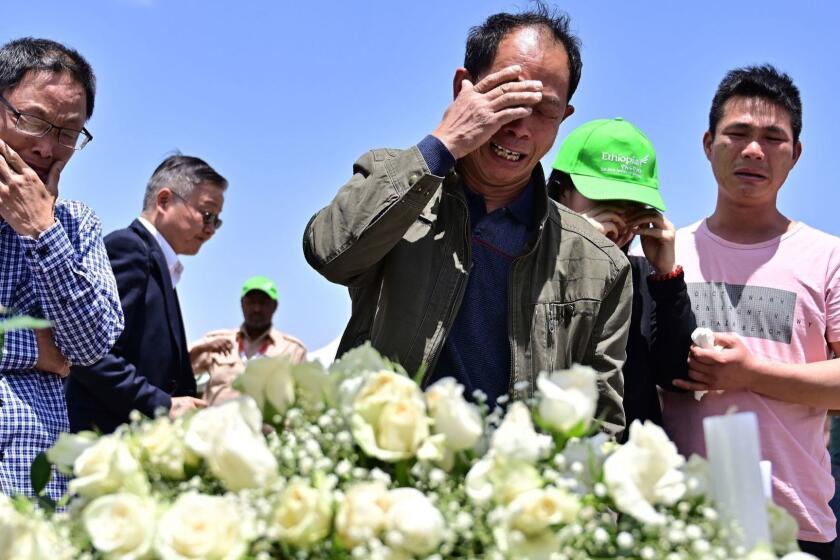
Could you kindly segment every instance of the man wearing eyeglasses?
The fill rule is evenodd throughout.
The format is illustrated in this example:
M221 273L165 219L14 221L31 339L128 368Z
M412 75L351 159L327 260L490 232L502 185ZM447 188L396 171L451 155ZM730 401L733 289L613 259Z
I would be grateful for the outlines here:
M196 386L176 291L183 269L178 255L195 255L222 225L219 215L222 210L227 181L202 159L178 154L166 158L156 169L148 182L141 215L126 228L111 233L104 240L119 290L126 326L125 331L108 354L93 366L74 368L65 386L71 431L95 429L108 433L129 420L130 411L137 410L150 417L162 410L175 417L188 410L205 406L205 401L196 398Z
M93 137L84 127L94 109L95 77L89 64L78 52L49 40L27 38L11 41L0 48L0 306L18 314L42 317L53 323L51 329L14 331L5 335L0 352L0 493L33 495L28 475L34 457L52 445L60 433L69 429L62 381L72 365L91 364L105 355L123 329L123 318L114 277L108 262L98 218L84 203L57 198L61 171L76 151L82 149ZM58 499L64 492L67 480L57 472L45 489L49 498Z

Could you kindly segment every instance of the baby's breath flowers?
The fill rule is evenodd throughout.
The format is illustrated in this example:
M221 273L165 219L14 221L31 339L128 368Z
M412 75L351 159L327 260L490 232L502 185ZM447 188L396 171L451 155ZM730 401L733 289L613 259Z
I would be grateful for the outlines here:
M526 402L503 399L491 411L480 391L466 399L462 385L445 378L423 391L407 374L366 345L350 352L326 370L316 363L296 365L282 358L255 359L236 383L242 397L174 420L135 418L112 435L63 435L46 456L61 472L74 476L64 507L44 511L25 499L0 496L0 558L164 559L405 560L486 559L580 560L593 558L690 559L772 558L796 550L796 524L783 510L771 505L773 543L751 551L737 547L737 531L707 497L708 468L702 457L682 458L660 428L650 424L633 424L629 442L622 447L599 432L595 412L597 393L594 371L584 367L540 375L536 394Z

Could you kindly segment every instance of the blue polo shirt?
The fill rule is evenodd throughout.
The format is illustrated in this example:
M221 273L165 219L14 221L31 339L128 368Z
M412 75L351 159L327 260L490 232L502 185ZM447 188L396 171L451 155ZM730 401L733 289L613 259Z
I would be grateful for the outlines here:
M462 303L443 347L435 369L428 378L428 384L445 377L453 377L465 387L464 395L471 399L474 391L479 390L487 395L487 402L493 406L497 398L508 393L510 381L510 348L508 334L508 273L513 260L523 253L533 230L535 185L530 182L520 195L506 206L487 214L484 197L465 186L464 192L469 210L471 231L472 265ZM449 169L444 170L440 167L453 160L441 143L432 137L427 137L418 146L433 174L444 176ZM430 162L434 162L436 166L433 170Z

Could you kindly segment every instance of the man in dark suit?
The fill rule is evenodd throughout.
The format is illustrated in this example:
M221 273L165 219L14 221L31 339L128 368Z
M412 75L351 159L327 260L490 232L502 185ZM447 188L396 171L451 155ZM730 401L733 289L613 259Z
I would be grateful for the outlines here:
M196 390L177 294L175 289L183 269L177 255L194 255L221 225L220 215L228 182L202 159L176 154L164 160L154 172L147 186L142 214L128 228L114 231L105 238L105 245L117 283L127 327L107 356L91 366L72 368L65 390L71 431L95 429L108 433L127 421L133 409L151 417L162 408L174 417L188 410L205 406L204 401L195 398Z

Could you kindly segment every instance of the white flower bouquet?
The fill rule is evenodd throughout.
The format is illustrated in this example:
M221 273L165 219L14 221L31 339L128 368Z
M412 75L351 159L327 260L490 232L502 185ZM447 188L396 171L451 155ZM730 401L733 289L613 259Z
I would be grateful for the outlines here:
M541 375L533 402L513 402L505 411L467 402L454 379L442 379L424 391L400 369L367 346L351 351L326 371L316 364L293 365L280 357L254 360L237 383L243 397L178 419L137 420L111 435L65 434L33 469L35 485L43 488L49 463L72 476L67 497L52 511L21 498L0 498L0 558L174 559L382 559L540 559L629 558L658 559L805 558L796 551L795 524L782 510L773 509L773 542L752 551L738 547L737 528L722 520L706 495L708 469L701 458L684 459L659 427L652 424L632 424L628 443L620 447L598 431L595 372L583 367Z

